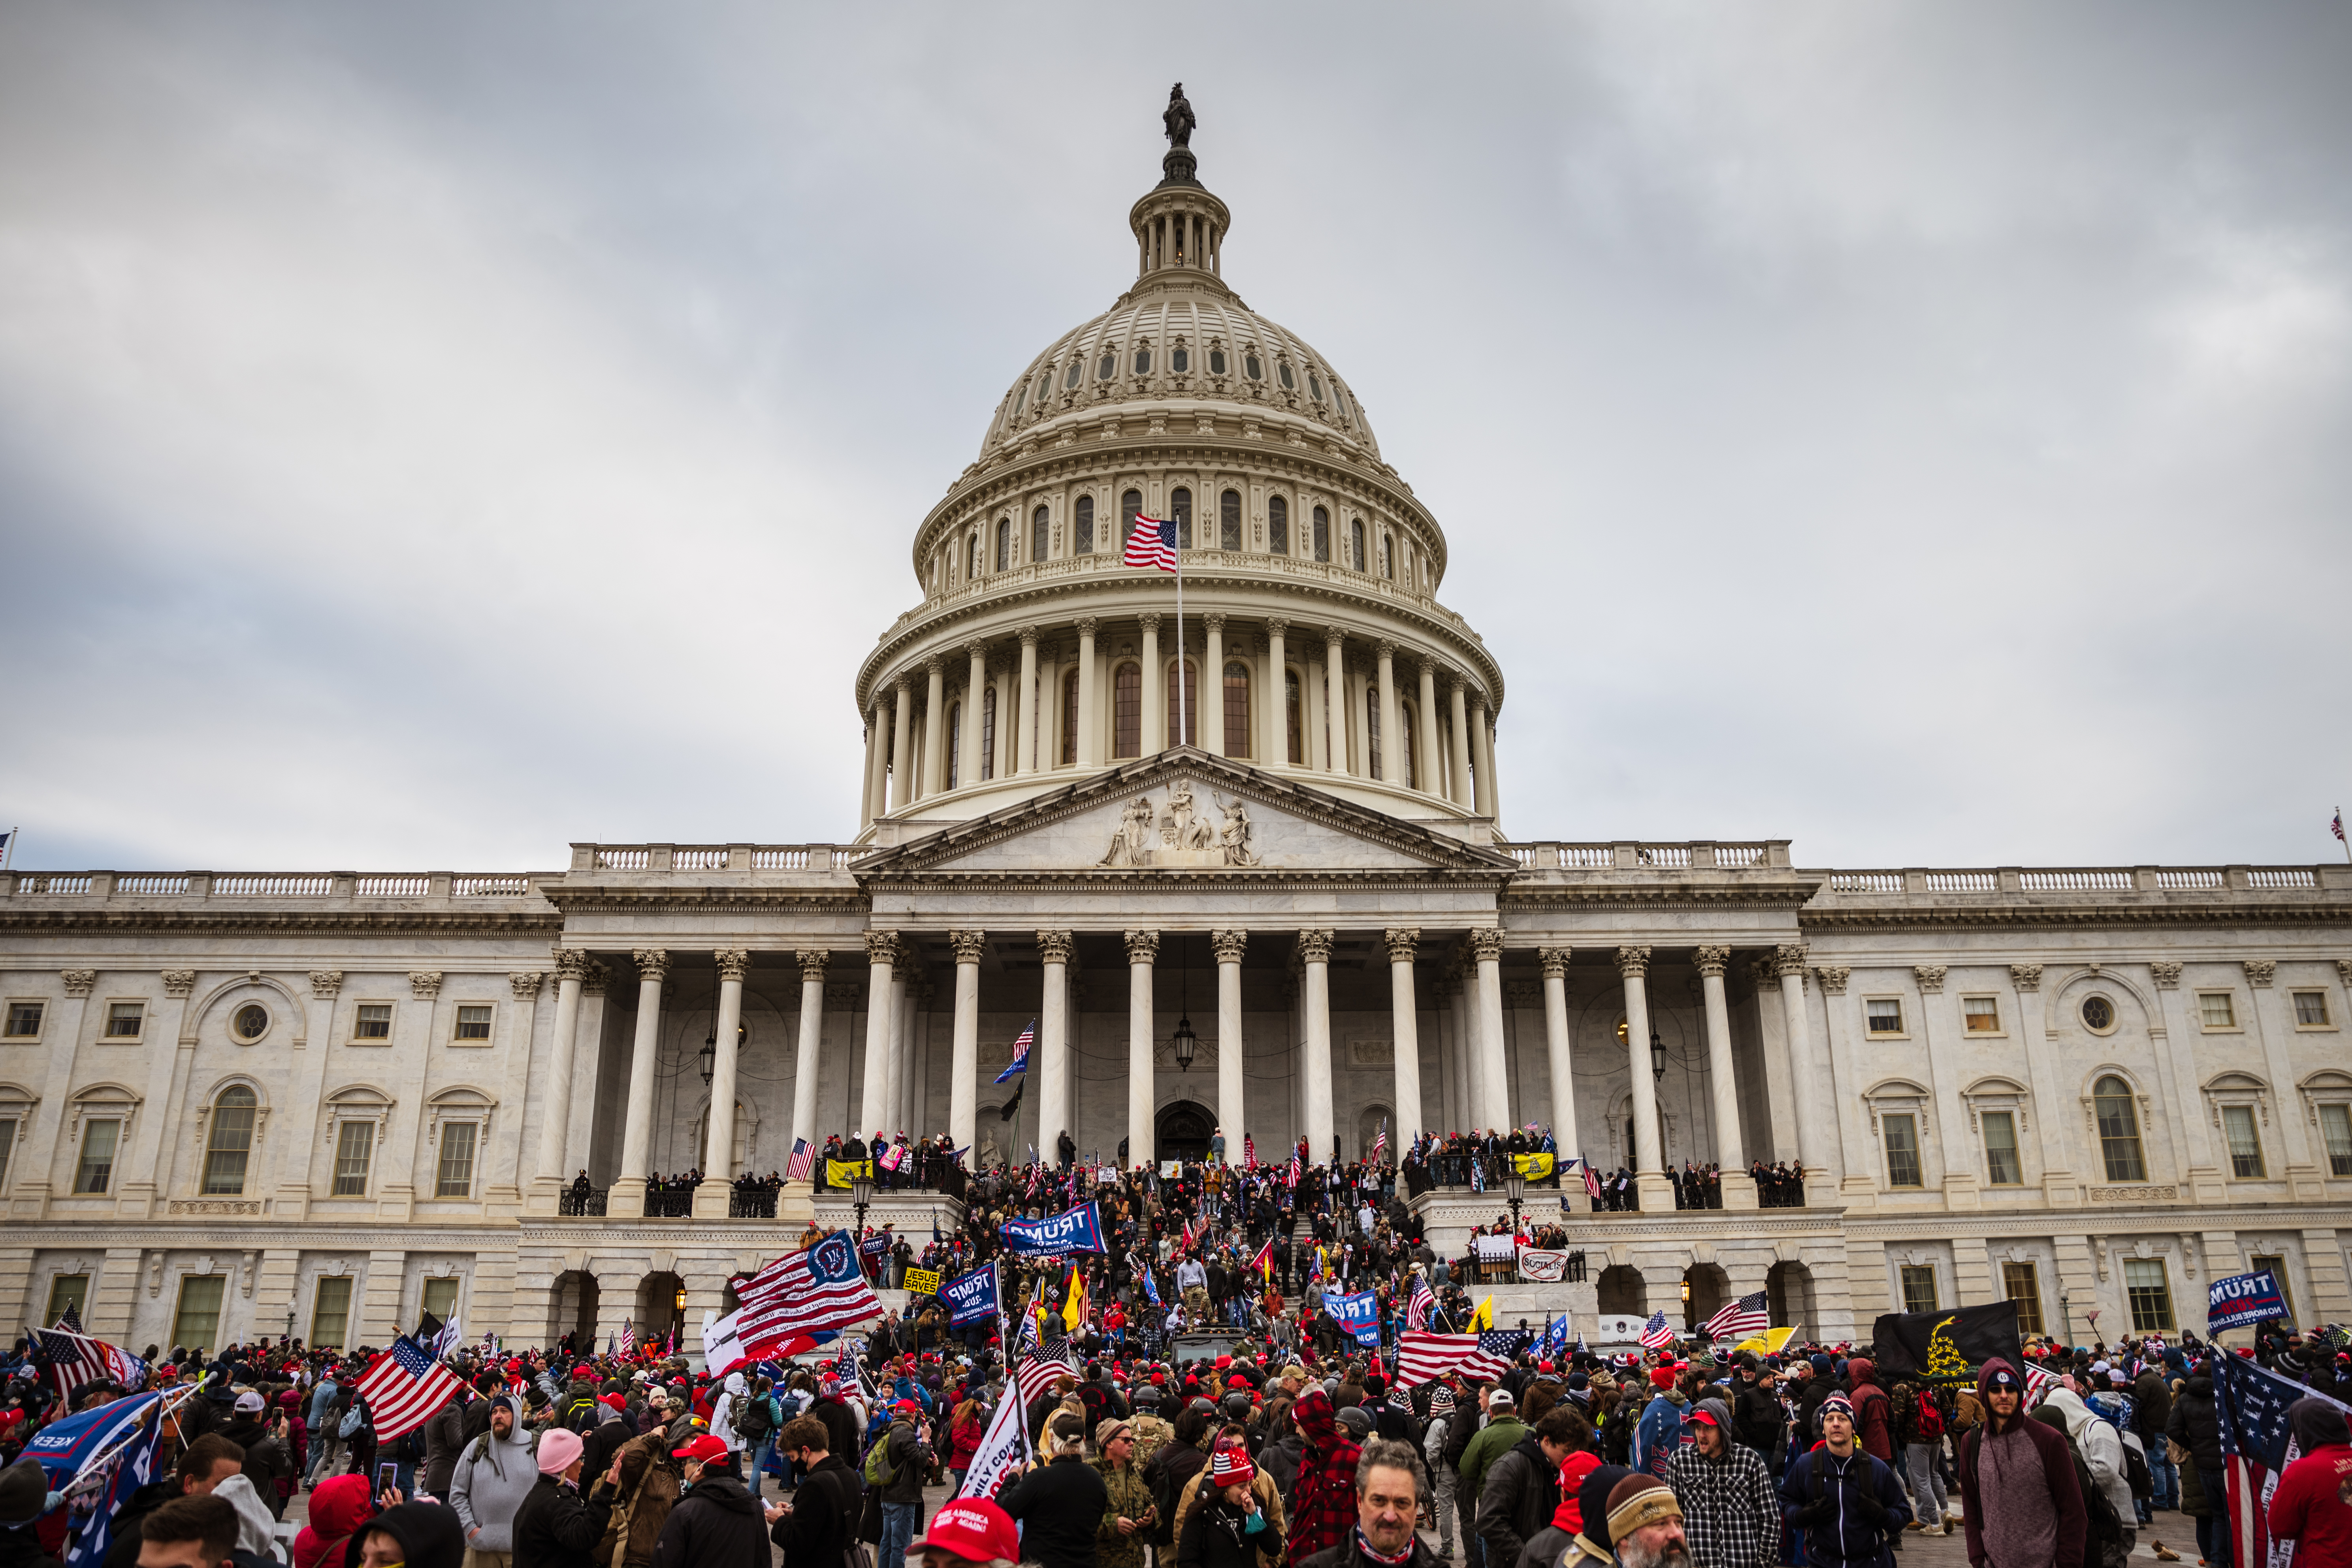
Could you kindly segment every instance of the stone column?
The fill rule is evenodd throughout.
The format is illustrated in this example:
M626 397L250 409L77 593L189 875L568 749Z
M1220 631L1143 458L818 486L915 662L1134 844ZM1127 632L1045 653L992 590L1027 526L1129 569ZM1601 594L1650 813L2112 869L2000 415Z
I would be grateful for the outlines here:
M1649 1048L1651 1030L1646 1005L1646 971L1652 952L1648 945L1619 947L1616 957L1622 979L1627 1025L1627 1048L1634 1137L1635 1173L1643 1211L1654 1213L1673 1208L1672 1187L1664 1175L1659 1121Z
M979 966L987 947L984 931L950 931L949 938L955 960L955 984L949 1122L950 1140L956 1148L971 1148L976 1138L976 1088L979 1017Z
M1455 955L1454 999L1455 1031L1461 1062L1462 1131L1478 1131L1486 1106L1486 1073L1478 1025L1475 967L1466 936Z
M1019 685L1017 695L1016 763L1016 773L1025 775L1037 772L1036 680L1038 628L1034 625L1019 627L1020 655Z
M1383 781L1402 788L1405 779L1402 760L1405 751L1400 725L1400 710L1396 693L1393 665L1396 644L1384 638L1376 645L1376 662L1381 732L1376 771Z
M1160 667L1159 646L1160 615L1146 614L1139 617L1141 632L1139 754L1147 758L1167 749L1168 714L1166 675Z
M1098 624L1097 617L1087 616L1077 619L1078 648L1078 706L1076 755L1078 767L1090 768L1099 765L1102 756L1097 716L1097 661L1095 640Z
M893 1036L893 979L898 955L896 933L872 931L865 934L869 961L866 1035L857 1123L850 1130L862 1140L880 1127L887 1114L887 1059Z
M695 1218L727 1218L733 1180L739 1175L732 1147L735 1116L739 1032L741 1017L742 990L750 962L746 949L725 949L713 952L719 977L713 1068L702 1170L705 1179L693 1198Z
M1478 1045L1486 1095L1481 1108L1488 1127L1506 1131L1514 1125L1508 1096L1508 1070L1506 1058L1499 963L1503 948L1502 931L1495 928L1474 928L1469 937L1476 963L1476 1004L1478 1017Z
M1716 1124L1715 1154L1721 1172L1721 1190L1726 1209L1752 1209L1759 1205L1746 1157L1740 1125L1724 975L1730 951L1727 946L1702 946L1696 951L1696 963L1701 977L1714 1118Z
M1229 1159L1237 1154L1247 1127L1244 1118L1245 1062L1241 975L1248 932L1241 930L1223 930L1211 932L1218 970L1218 1122L1227 1137Z
M1418 720L1415 731L1417 757L1417 786L1424 793L1443 798L1448 794L1437 718L1434 662L1425 658L1418 661L1419 685Z
M1129 1166L1151 1164L1154 1159L1153 986L1154 965L1160 937L1158 931L1129 930L1124 935L1130 968L1128 1092Z
M1344 633L1337 625L1326 627L1327 656L1325 661L1325 721L1327 728L1327 770L1342 774L1349 773L1346 682L1344 658Z
M1417 1031L1418 1016L1414 968L1420 932L1414 928L1391 928L1383 932L1391 967L1391 985L1395 1121L1391 1139L1391 1151L1402 1151L1426 1128L1423 1123Z
M1287 622L1277 617L1266 621L1267 677L1261 710L1265 716L1261 725L1266 739L1258 757L1261 766L1290 766L1287 733L1288 711L1285 637Z
M884 774L885 728L882 705L877 702L866 713L865 764L861 788L861 826L873 821L882 814L887 805L882 784Z
M1575 1107L1572 1053L1565 983L1572 949L1561 947L1539 950L1545 1001L1547 1046L1551 1088L1553 1131L1561 1161L1582 1154Z
M945 716L944 659L935 657L926 662L927 682L921 793L927 798L943 792L947 757L947 732Z
M1328 964L1335 933L1328 929L1306 929L1297 934L1304 969L1302 996L1305 1019L1305 1136L1308 1139L1309 1162L1328 1163L1332 1160L1335 1139L1328 986Z
M2164 1040L2161 1058L2168 1073L2168 1093L2170 1104L2186 1107L2197 1104L2200 1082L2195 1053L2198 1030L2180 1002L2179 986L2183 965L2178 962L2156 962L2149 966L2161 1009ZM2216 1159L2210 1123L2201 1115L2185 1114L2168 1119L2184 1141L2184 1197L2200 1204L2219 1205L2226 1203L2226 1190Z
M642 1213L641 1203L627 1200L641 1199L648 1173L655 1092L657 1077L662 995L669 960L666 950L636 950L633 955L639 971L639 999L632 1055L619 1173L607 1205L607 1214L634 1215Z
M1875 1208L1883 1155L1866 1119L1865 1107L1850 1094L1854 1082L1853 1042L1861 1033L1855 1026L1856 1005L1846 998L1851 972L1850 965L1822 965L1814 968L1814 977L1821 984L1833 1122L1844 1171L1840 1185L1842 1200L1850 1211L1866 1211Z
M568 1131L575 1038L586 960L583 952L557 947L551 951L558 979L556 1015L541 1114L538 1162L529 1207L533 1214L557 1214L559 1193L568 1174L563 1170Z
M815 1137L826 968L831 955L826 949L799 950L793 954L801 971L802 987L798 1022L793 1108L790 1137L795 1142L806 1140L813 1149L820 1149L822 1141ZM798 1205L808 1203L813 1194L813 1182L788 1182L784 1202Z
M2286 1092L2296 1081L2286 1045L2294 1034L2294 1022L2273 986L2276 959L2244 959L2242 965L2250 987L2253 1032L2270 1079L2280 1097L2280 1112L2275 1118L2284 1155L2284 1175L2293 1202L2316 1204L2325 1200L2324 1173L2314 1158L2306 1117L2316 1114L2302 1105L2287 1103Z
M901 941L891 983L891 1033L886 1060L882 1119L876 1124L882 1131L905 1131L907 1124L905 1100L915 1014L920 992L913 984L914 951L912 942Z
M1224 616L1213 614L1202 616L1205 632L1204 656L1197 686L1201 710L1194 728L1202 749L1221 757L1227 753L1223 731L1223 656L1222 633Z
M1778 947L1773 963L1780 985L1790 1074L1790 1099L1794 1115L1798 1161L1805 1181L1808 1207L1823 1201L1827 1186L1842 1167L1842 1156L1833 1161L1834 1142L1825 1123L1819 1096L1823 1073L1815 1051L1805 995L1808 952L1801 943Z
M908 683L902 679L895 687L895 717L893 724L893 742L889 759L890 799L893 809L902 809L911 801L916 772L910 763L912 692Z
M1481 695L1474 700L1472 706L1472 741L1475 768L1475 814L1486 817L1496 816L1498 807L1498 794L1494 768L1492 739L1485 698Z
M1066 967L1074 950L1074 934L1067 931L1039 931L1036 934L1042 963L1043 982L1038 1037L1037 1108L1039 1126L1037 1143L1041 1161L1051 1165L1059 1137L1068 1125L1070 1069L1066 1021Z
M982 780L981 748L982 721L986 679L986 646L976 638L966 645L968 664L959 748L958 774L960 787L971 787Z
M1451 769L1452 782L1451 797L1454 804L1466 811L1473 809L1471 749L1466 714L1465 683L1457 678L1450 681Z

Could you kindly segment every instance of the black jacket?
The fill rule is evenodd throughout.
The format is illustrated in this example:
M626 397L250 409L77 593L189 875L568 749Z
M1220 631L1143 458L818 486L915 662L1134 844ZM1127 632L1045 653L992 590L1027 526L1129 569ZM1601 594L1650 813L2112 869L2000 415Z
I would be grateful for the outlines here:
M654 1568L771 1568L772 1557L762 1510L740 1478L730 1471L708 1468L672 1508L655 1549Z
M1248 1511L1226 1501L1221 1490L1203 1486L1185 1520L1176 1561L1177 1568L1257 1568L1260 1548L1279 1552L1282 1536L1261 1510L1257 1532L1247 1531Z
M591 1500L553 1477L542 1474L518 1509L512 1525L513 1568L585 1568L610 1520L611 1503Z
M879 1440L885 1446L886 1462L893 1470L891 1478L881 1489L881 1501L887 1505L920 1505L928 1468L918 1431L912 1423L902 1416L894 1418Z
M1739 1443L1769 1457L1775 1451L1786 1417L1778 1397L1759 1381L1737 1382L1733 1411L1734 1436Z
M2181 1392L2174 1401L2166 1428L2167 1436L2189 1450L2197 1468L2217 1471L2222 1469L2225 1462L2221 1447L2218 1417L2211 1374L2201 1370L2187 1380Z
M861 1451L862 1433L856 1417L845 1402L837 1397L827 1397L820 1400L810 1414L825 1425L828 1436L828 1452L853 1464Z
M163 1503L181 1494L177 1476L167 1472L163 1479L137 1489L116 1512L111 1527L113 1533L103 1568L135 1568L141 1550L141 1524L144 1517Z
M1475 1516L1475 1528L1493 1563L1515 1564L1526 1540L1549 1525L1559 1503L1558 1468L1544 1456L1538 1439L1530 1434L1492 1462L1485 1475Z
M1046 1568L1096 1568L1096 1536L1108 1503L1108 1490L1099 1472L1079 1458L1055 1459L1019 1477L1002 1490L997 1500L1010 1517L1024 1524L1023 1560L1034 1560Z
M854 1540L862 1513L862 1478L843 1457L829 1452L802 1480L793 1498L793 1511L776 1522L770 1532L770 1540L783 1550L782 1568L839 1568Z
M1297 1560L1291 1568L1383 1568L1360 1553L1357 1547L1355 1531L1351 1530L1334 1546ZM1443 1568L1443 1564L1425 1542L1416 1532L1411 1555L1401 1568Z

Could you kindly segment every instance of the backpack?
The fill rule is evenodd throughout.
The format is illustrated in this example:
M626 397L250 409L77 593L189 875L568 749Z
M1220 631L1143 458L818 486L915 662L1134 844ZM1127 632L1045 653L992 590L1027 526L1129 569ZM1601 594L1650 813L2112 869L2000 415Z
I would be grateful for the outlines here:
M735 1428L747 1438L755 1441L762 1440L773 1427L772 1413L768 1398L748 1394L737 1397L733 1413Z
M887 1430L873 1445L866 1456L862 1469L863 1479L869 1487L881 1488L888 1486L897 1477L898 1468L888 1458L888 1434Z
M1929 1390L1922 1389L1916 1394L1916 1430L1920 1441L1932 1443L1940 1439L1944 1434L1944 1420L1938 1405Z
M2153 1497L2152 1475L2142 1447L2128 1438L2123 1444L2126 1461L2126 1476L2132 1496L2137 1500L2147 1500Z

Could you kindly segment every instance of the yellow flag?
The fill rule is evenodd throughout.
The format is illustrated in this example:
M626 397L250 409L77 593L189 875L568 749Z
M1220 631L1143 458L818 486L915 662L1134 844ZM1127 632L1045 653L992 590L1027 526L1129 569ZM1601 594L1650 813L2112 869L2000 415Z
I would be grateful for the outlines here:
M1734 1354L1744 1350L1764 1355L1778 1352L1788 1342L1796 1330L1792 1327L1769 1329L1764 1334L1748 1337L1733 1347Z
M1539 1181L1551 1176L1555 1169L1556 1156L1549 1151L1512 1155L1517 1173L1525 1179Z
M853 1179L860 1177L871 1180L874 1174L872 1161L850 1162L830 1160L826 1162L828 1187L846 1189Z
M1494 1301L1491 1294L1481 1301L1470 1318L1467 1331L1474 1332L1492 1330L1494 1326Z
M1078 1331L1085 1321L1087 1299L1085 1276L1081 1273L1074 1275L1063 1314L1066 1329L1073 1332Z

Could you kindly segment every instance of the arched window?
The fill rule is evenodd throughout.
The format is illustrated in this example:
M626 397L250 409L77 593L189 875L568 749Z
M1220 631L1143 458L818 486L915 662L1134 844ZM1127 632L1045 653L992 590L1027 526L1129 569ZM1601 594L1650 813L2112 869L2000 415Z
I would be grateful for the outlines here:
M1113 757L1118 759L1135 758L1140 755L1141 671L1139 666L1132 662L1123 662L1117 668L1113 682L1114 711L1113 718L1114 738Z
M1049 509L1041 503L1033 512L1030 558L1031 562L1044 562L1049 557Z
M975 531L969 538L967 581L977 581L982 574L983 560L982 536Z
M1299 675L1294 670L1285 670L1285 694L1286 738L1286 760L1293 765L1303 764L1302 685Z
M1368 682L1366 689L1366 752L1370 778L1377 780L1383 778L1380 716L1380 695L1377 682Z
M1064 676L1062 697L1062 731L1059 760L1063 765L1076 764L1079 715L1079 673L1075 669Z
M1192 660L1185 659L1169 666L1167 705L1167 731L1173 743L1187 743L1199 733L1198 670ZM1181 712L1178 681L1181 668L1182 682Z
M1177 547L1181 550L1188 550L1193 547L1192 526L1192 497L1190 489L1180 487L1173 490L1171 499L1171 517L1177 527Z
M258 1100L251 1089L235 1084L223 1090L215 1101L207 1135L204 1190L206 1194L240 1194L244 1192Z
M1392 542L1390 535L1381 533L1379 549L1379 561L1381 574L1386 579L1394 580Z
M1349 559L1348 563L1355 571L1363 572L1366 566L1366 541L1364 525L1360 520L1351 520L1349 527Z
M2131 1087L2117 1076L2110 1075L2100 1078L2094 1086L2094 1103L2107 1182L2116 1184L2143 1182L2146 1178L2140 1131Z
M1318 504L1312 510L1312 542L1313 557L1317 562L1328 563L1330 560L1329 522L1328 510Z
M1010 519L1001 519L997 526L995 570L1001 573L1009 569L1012 564L1013 540Z
M1079 384L1082 374L1082 361L1074 358L1067 367L1064 381L1065 390L1075 389Z
M1250 740L1250 677L1247 666L1238 661L1229 661L1224 666L1223 684L1224 752L1228 757L1247 758L1253 753Z
M1150 374L1151 363L1151 352L1147 345L1136 350L1133 363L1134 374L1139 376Z
M1287 555L1290 552L1286 498L1276 496L1268 499L1268 548L1273 554Z
M1418 788L1418 759L1416 750L1417 727L1412 704L1401 702L1401 716L1402 763L1402 781L1407 788Z
M1243 547L1241 499L1237 490L1225 489L1219 498L1219 549L1230 552L1240 552Z
M1097 380L1107 381L1112 378L1116 370L1116 351L1107 349L1100 357L1097 369Z
M963 716L963 704L959 700L949 707L946 743L946 789L952 790L959 787L959 768L961 751L961 731Z
M1121 503L1122 524L1118 542L1122 552L1136 525L1136 519L1139 515L1142 500L1139 491L1129 489L1122 493Z
M994 777L994 750L995 746L997 694L994 683L984 687L981 701L982 732L980 752L980 777L983 782Z
M1074 543L1073 550L1075 554L1091 554L1094 551L1094 523L1095 503L1092 496L1081 496L1076 500L1074 509Z

